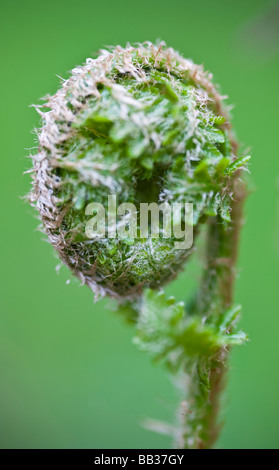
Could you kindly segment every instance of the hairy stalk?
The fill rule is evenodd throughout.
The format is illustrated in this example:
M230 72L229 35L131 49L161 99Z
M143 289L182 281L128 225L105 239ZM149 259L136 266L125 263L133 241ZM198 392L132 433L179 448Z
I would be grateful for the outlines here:
M242 222L242 206L245 195L245 186L239 181L237 173L232 183L234 198L231 214L231 221L228 227L224 226L218 216L211 219L208 226L208 230L206 254L206 264L195 308L197 313L205 323L209 322L217 327L220 321L220 315L227 309L232 307L234 282L236 272L235 267L237 256L239 233ZM213 447L220 433L221 425L218 420L220 408L220 396L225 384L227 368L227 361L231 347L225 346L219 349L214 356L206 361L202 358L197 361L195 365L196 370L192 380L188 380L189 388L186 392L187 400L190 404L189 408L191 411L191 402L201 403L201 405L193 416L189 418L189 413L184 413L182 421L182 432L178 445L183 448L208 449Z

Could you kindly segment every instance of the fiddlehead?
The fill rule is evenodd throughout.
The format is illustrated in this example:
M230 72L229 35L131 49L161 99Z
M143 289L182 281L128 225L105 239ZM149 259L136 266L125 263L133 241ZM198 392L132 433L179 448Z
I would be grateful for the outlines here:
M137 46L117 47L110 51L102 51L98 59L88 59L85 65L74 69L70 78L62 84L62 88L42 106L37 108L42 117L43 125L38 134L40 151L33 157L34 165L33 189L29 198L38 208L44 229L62 261L67 264L73 273L93 290L96 295L108 295L117 299L138 324L138 344L163 358L173 370L181 369L190 376L194 412L191 419L182 425L181 445L191 447L206 447L212 445L216 417L212 414L213 402L212 390L219 387L219 369L231 344L240 343L245 339L243 334L235 334L231 331L236 312L230 309L236 240L239 222L234 205L240 204L236 183L240 169L246 164L247 157L236 159L236 145L233 139L227 113L219 93L212 83L211 78L203 69L162 44L145 43ZM113 197L113 204L133 203L137 214L142 204L166 204L192 203L194 240L202 223L209 225L208 260L200 290L188 314L183 306L156 293L182 270L193 249L178 249L173 232L167 238L160 232L156 238L136 230L136 236L130 237L131 220L124 215L118 221L109 214L108 196ZM93 201L108 210L108 217L103 219L102 236L89 237L86 228L89 213L87 209ZM185 215L181 223L186 224Z

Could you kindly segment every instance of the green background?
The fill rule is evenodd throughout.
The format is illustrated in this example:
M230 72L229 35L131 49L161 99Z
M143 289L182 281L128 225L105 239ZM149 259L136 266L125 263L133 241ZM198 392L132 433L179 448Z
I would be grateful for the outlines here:
M171 446L170 438L147 432L139 423L147 417L171 420L177 400L167 373L160 365L153 365L146 354L138 352L131 342L132 330L116 314L109 311L107 300L94 304L91 292L74 281L66 285L69 274L65 267L56 275L57 260L50 245L42 241L34 211L21 199L29 190L30 178L22 172L30 167L27 149L34 146L34 136L29 132L39 124L38 116L29 105L48 93L54 93L60 82L56 75L67 77L70 69L84 61L104 45L161 39L213 72L216 80L235 106L233 112L234 124L241 142L252 149L251 178L252 192L246 204L246 223L241 240L238 278L236 288L236 302L243 305L242 328L250 334L251 343L234 351L231 358L231 374L225 403L226 421L218 446L228 448L279 448L279 385L278 348L279 314L278 308L279 238L278 78L279 68L279 3L264 0L242 1L123 0L99 1L92 0L2 1L0 15L1 57L1 172L1 273L0 362L1 375L0 392L0 444L2 448L163 448ZM191 268L167 289L181 301L195 281Z

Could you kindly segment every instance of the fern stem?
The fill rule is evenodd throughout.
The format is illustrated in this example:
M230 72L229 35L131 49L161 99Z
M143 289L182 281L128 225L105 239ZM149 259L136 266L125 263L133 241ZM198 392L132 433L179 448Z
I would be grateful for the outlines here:
M239 181L239 173L232 183L233 185L234 201L232 207L230 226L225 227L218 216L209 221L206 255L206 265L194 309L196 314L200 315L203 322L217 325L221 314L228 308L232 306L235 274L235 265L237 257L239 234L242 223L242 205L245 194L245 186ZM223 347L218 350L214 356L209 359L199 358L193 366L193 374L188 381L187 399L190 412L185 415L182 420L182 434L180 438L180 447L187 449L209 449L213 447L219 435L221 427L219 421L220 401L221 393L225 385L229 347Z

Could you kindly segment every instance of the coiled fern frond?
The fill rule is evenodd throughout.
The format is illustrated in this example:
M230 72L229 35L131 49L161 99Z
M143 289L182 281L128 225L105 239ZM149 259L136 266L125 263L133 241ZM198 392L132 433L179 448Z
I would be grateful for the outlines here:
M212 76L191 61L185 59L162 43L157 45L148 42L134 46L118 47L102 51L97 59L87 59L86 64L76 68L54 96L47 97L45 104L36 107L42 118L42 126L38 133L39 146L37 154L32 156L34 164L33 188L30 195L31 203L37 207L45 232L61 259L81 281L89 286L97 296L110 296L116 298L127 316L137 323L137 344L165 362L174 373L180 371L189 378L185 396L191 411L174 432L179 446L189 448L206 448L212 446L218 434L217 416L219 393L222 384L228 350L231 345L241 343L247 338L242 332L235 333L234 326L239 309L232 306L232 294L238 234L241 222L241 203L246 192L239 174L250 157L236 155L237 147L223 98L212 82ZM109 214L105 220L102 237L88 238L85 227L88 220L87 206L94 201L108 210L108 196L114 196L116 204L132 203L138 212L142 204L193 203L193 223L194 243L202 224L207 224L208 230L207 256L203 278L190 308L164 296L161 288L173 279L183 268L195 246L184 250L177 248L175 236L160 236L115 237L121 225L129 226L129 218L116 220Z

